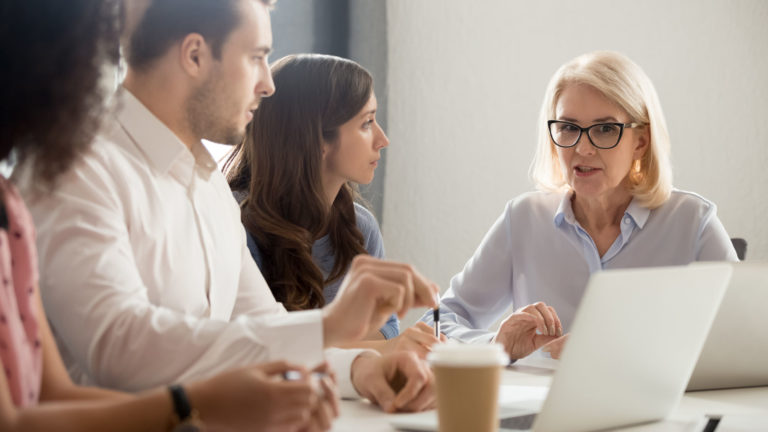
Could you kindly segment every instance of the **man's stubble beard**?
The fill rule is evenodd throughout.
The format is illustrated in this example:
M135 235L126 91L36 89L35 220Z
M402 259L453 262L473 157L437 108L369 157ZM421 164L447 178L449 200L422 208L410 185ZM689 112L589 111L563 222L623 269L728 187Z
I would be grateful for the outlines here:
M193 92L186 105L187 119L194 135L219 144L235 145L240 143L244 138L245 130L239 130L238 126L234 124L234 120L227 118L227 113L232 104L228 104L223 95L225 89L215 84L223 82L218 74L212 73L210 77Z

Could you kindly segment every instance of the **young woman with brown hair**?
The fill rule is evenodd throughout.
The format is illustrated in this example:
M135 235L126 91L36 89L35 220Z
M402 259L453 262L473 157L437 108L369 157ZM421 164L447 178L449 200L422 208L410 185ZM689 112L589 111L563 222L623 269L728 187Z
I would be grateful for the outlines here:
M326 55L304 54L282 58L271 66L276 89L275 95L263 100L248 128L245 141L235 148L225 167L230 186L241 204L242 220L248 234L248 246L275 296L289 311L318 308L333 300L353 258L361 253L383 258L384 250L380 230L375 218L360 202L356 185L371 183L382 150L390 143L375 118L377 104L371 75L354 61ZM436 339L428 326L421 324L399 335L398 317L393 316L381 329L368 335L363 345L381 350L408 349L424 356Z

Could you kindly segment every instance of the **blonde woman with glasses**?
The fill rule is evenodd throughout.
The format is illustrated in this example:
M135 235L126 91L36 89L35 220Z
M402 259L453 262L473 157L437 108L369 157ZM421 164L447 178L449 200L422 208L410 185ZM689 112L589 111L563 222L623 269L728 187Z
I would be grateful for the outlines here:
M559 68L548 85L539 119L539 139L530 172L539 190L512 199L461 272L451 279L450 288L441 299L441 327L448 337L476 343L495 341L503 344L512 359L522 358L540 348L557 358L591 273L606 269L687 264L694 261L737 261L737 255L721 222L717 218L715 205L699 195L673 188L670 158L670 141L660 103L652 82L637 64L619 53L600 51L579 56ZM496 333L487 330L510 306L527 305L506 318ZM427 314L422 320L431 324L432 314Z

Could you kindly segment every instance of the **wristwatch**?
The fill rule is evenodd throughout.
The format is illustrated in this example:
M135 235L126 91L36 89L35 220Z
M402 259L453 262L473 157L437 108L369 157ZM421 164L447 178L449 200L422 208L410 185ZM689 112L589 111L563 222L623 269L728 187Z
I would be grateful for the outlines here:
M171 385L168 388L173 404L174 413L172 418L171 429L172 432L201 432L205 430L205 426L199 418L198 412L192 408L184 388L180 385Z

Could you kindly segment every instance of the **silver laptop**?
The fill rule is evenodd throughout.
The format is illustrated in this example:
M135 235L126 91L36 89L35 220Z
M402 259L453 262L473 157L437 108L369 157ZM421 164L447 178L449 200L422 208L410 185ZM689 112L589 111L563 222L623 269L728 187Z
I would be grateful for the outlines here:
M733 273L726 292L688 386L688 390L699 390L757 386L768 386L768 263L759 263L745 262L733 264Z
M506 430L562 431L574 432L604 429L664 419L676 406L683 393L724 294L733 268L728 263L709 263L696 266L608 270L592 274L572 327L571 334L545 400L538 414L531 415L529 406L502 406L500 410L500 426ZM394 427L406 430L437 430L437 415L432 411L427 413L393 416L391 422ZM516 409L522 415L513 415Z

